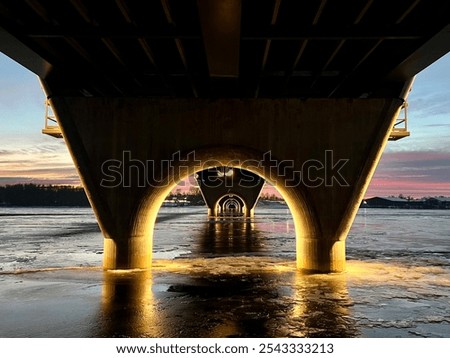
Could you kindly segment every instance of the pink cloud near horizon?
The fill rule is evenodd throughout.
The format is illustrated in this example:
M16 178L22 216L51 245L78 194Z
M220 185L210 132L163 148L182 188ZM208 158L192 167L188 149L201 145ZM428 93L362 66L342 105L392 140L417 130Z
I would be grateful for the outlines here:
M365 197L388 195L397 195L401 194L415 197L432 196L450 196L450 153L442 151L409 151L407 152L388 152L384 153L367 192Z
M382 157L365 197L393 195L409 195L414 197L433 196L450 196L450 152L436 151L419 151L385 152ZM61 151L60 145L53 147L40 147L32 151L28 148L19 152L7 150L0 150L0 185L8 185L17 183L64 184L79 185L80 181L70 157ZM182 183L176 188L182 192L188 191L191 186L195 184L195 180L189 180ZM275 188L267 184L264 191L270 195L274 194L280 196Z

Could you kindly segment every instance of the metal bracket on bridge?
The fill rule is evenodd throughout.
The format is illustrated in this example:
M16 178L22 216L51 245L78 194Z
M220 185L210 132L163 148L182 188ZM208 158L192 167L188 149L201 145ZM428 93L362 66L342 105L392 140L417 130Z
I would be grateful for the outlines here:
M408 131L407 124L407 110L408 104L409 103L405 102L402 107L399 116L396 120L389 137L389 141L396 141L403 138L410 136L410 132Z
M42 133L48 135L52 136L56 138L63 138L62 133L60 128L57 122L56 116L54 115L53 110L50 103L48 99L46 99L45 102L45 119L44 128L42 129Z

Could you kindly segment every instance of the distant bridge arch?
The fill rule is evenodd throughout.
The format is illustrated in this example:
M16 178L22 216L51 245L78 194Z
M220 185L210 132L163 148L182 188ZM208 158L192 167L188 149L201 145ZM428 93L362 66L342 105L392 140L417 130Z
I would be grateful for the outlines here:
M232 217L236 217L245 216L248 209L243 199L237 194L230 193L223 196L217 201L216 206L216 216Z
M243 216L247 218L253 217L254 213L254 209L257 203L265 182L260 176L250 171L244 169L231 166L222 166L204 170L196 174L196 179L204 200L208 208L208 217L227 216ZM239 165L240 159L233 161L230 165ZM257 168L260 164L255 161L255 165Z

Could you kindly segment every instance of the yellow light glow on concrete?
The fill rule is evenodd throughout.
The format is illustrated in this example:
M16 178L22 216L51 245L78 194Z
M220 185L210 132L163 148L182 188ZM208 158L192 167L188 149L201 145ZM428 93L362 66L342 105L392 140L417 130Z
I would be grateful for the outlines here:
M295 226L298 267L304 270L326 272L343 269L345 260L344 243L363 195L372 176L403 100L398 98L328 99L310 99L306 101L298 99L219 99L212 101L205 99L93 98L52 96L52 103L69 150L73 157L105 238L105 268L147 268L151 266L152 239L154 226L158 211L168 193L181 179L203 169L215 167L241 167L260 176L276 185L291 210ZM124 161L124 150L142 163L151 159L158 167L170 162L170 173L163 174L162 183L106 188L99 184L104 176L102 169L106 159ZM347 163L340 173L346 180L335 187L333 176L330 185L310 186L300 178L305 162L328 160L332 163L338 160ZM208 64L219 65L225 48L221 44L215 58L213 48L220 42L212 40L206 47ZM201 9L201 21L211 22L209 6L217 7L216 1L210 0ZM218 38L229 41L235 55L238 51L239 37L223 36L217 31ZM289 174L279 172L279 163L292 161L293 167ZM222 75L233 75L224 66ZM296 138L288 143L277 138ZM159 167L146 175L159 174ZM285 182L290 175L295 180L289 184ZM130 157L126 164L129 169L133 167ZM186 127L187 121L196 125ZM240 26L236 19L235 31Z
M177 165L172 172L177 174L165 179L166 186L155 188L149 188L141 203L140 208L136 216L138 219L135 224L134 236L132 245L139 251L139 255L130 254L133 262L139 262L140 266L133 266L145 268L151 267L151 259L153 232L158 212L168 194L174 189L179 181L194 174L199 171L220 166L229 166L229 163L254 163L263 155L248 152L239 148L227 151L221 148L202 150L196 151L196 162L191 165L183 161L178 169ZM264 168L237 165L235 168L248 170L270 182L275 178L274 186L280 193L290 209L294 223L296 238L296 245L297 267L303 269L314 271L322 269L317 262L317 227L312 214L308 211L309 207L308 203L299 191L294 188L288 188L283 185L285 178L281 177L276 171L271 172L271 178L265 178ZM342 250L337 250L335 256L342 254ZM338 262L345 261L345 257ZM342 266L338 264L336 269Z
M290 188L286 188L281 185L274 185L274 186L282 196L289 208L293 219L296 239L296 256L297 268L315 271L317 265L314 261L317 256L315 251L311 252L311 244L317 242L317 238L316 235L317 231L315 222L312 216L308 211L308 204L306 200L298 195L299 194Z

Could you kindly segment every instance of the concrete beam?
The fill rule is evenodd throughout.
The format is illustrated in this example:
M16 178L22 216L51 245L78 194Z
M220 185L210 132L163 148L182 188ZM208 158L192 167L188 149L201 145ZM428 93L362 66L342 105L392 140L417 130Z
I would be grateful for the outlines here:
M404 61L397 65L393 71L388 75L387 80L390 81L398 81L396 82L406 81L415 76L430 65L438 60L450 51L450 24L449 24L412 53Z
M2 27L0 27L0 51L40 77L45 79L52 69L52 65L30 48Z
M239 77L239 59L240 37L241 9L241 0L223 0L219 1L213 0L197 0L199 14L202 30L203 39L208 63L209 73L211 77Z

